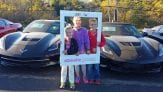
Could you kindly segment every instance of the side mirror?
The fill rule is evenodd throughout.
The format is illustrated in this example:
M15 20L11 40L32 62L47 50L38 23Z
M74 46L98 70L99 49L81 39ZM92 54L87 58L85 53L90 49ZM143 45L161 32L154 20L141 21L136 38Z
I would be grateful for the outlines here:
M0 30L5 29L5 27L0 26Z
M17 31L23 31L24 27L20 27L22 28L18 28Z
M148 33L147 32L143 32L142 35L143 36L148 36Z
M14 25L12 23L8 25L11 27Z

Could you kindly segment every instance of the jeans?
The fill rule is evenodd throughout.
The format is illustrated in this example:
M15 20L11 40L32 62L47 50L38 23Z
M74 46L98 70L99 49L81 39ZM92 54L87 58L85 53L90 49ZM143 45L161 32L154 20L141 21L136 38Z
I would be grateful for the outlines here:
M76 79L78 79L79 78L80 80L80 67L84 78L87 79L86 72L86 65L85 64L83 65L75 65L75 66ZM79 54L85 54L86 53L85 50L83 50L79 52L81 53Z
M76 77L80 78L80 67L84 78L88 78L86 76L86 65L75 65L75 69Z
M99 64L89 64L88 67L88 80L99 80L100 79L100 75Z

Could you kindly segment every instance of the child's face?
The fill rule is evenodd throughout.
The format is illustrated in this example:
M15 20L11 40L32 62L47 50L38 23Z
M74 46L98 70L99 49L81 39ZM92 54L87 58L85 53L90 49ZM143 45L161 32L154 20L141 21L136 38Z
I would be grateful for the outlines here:
M68 29L66 32L66 36L69 38L72 38L73 34L72 29Z
M89 25L90 29L96 30L97 28L97 22L90 22Z
M74 26L77 27L81 27L81 18L79 17L75 17L73 21L74 22Z

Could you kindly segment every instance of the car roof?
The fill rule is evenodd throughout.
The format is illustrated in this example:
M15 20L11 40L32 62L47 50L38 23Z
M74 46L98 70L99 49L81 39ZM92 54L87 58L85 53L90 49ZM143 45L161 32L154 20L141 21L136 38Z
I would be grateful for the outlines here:
M1 20L5 20L7 19L1 18L0 19Z
M155 26L152 28L157 27L163 27L163 25L158 25L156 26Z
M61 22L58 20L50 20L44 19L40 19L38 20L34 20L36 21L49 22Z
M118 25L133 25L130 23L118 22L103 22L103 24L107 24Z
M0 20L7 21L13 22L7 19L1 18L0 18Z

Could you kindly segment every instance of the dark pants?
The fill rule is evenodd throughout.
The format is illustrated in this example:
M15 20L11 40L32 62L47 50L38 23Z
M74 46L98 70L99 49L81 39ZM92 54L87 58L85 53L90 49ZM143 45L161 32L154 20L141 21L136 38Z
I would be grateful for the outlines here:
M88 80L99 80L100 79L100 75L99 64L88 64Z

